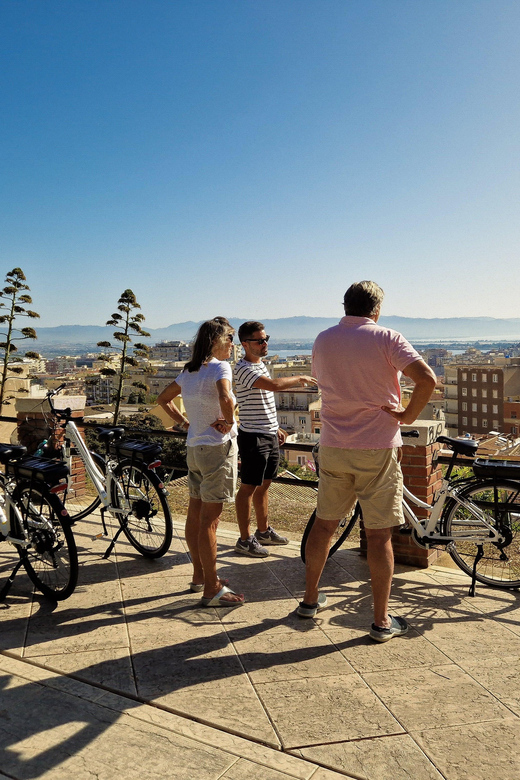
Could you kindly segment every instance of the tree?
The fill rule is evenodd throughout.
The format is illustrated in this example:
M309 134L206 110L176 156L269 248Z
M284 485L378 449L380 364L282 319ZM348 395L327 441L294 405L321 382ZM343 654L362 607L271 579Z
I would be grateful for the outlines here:
M138 366L138 357L146 357L149 351L149 347L141 343L135 343L132 348L132 334L150 338L150 334L142 329L141 324L145 319L144 315L139 312L133 313L136 309L141 309L132 290L126 289L118 301L118 309L105 324L109 326L114 326L116 330L113 335L114 339L122 346L114 346L108 341L98 342L98 346L111 349L116 347L121 353L119 359L119 369L103 368L100 373L105 376L119 376L115 397L115 402L113 424L117 425L120 406L123 395L123 383L129 376L125 370L127 366ZM143 382L135 381L130 384L135 387L147 390L147 386ZM110 360L109 356L102 354L99 359L106 361Z
M8 371L20 375L24 370L12 363L21 362L21 357L11 357L18 349L14 342L29 339L37 339L36 331L31 327L16 328L15 323L18 317L27 317L32 319L39 318L39 314L24 307L32 302L31 296L26 293L30 289L26 283L26 278L21 268L15 268L6 275L4 288L0 292L0 326L4 326L5 330L0 332L0 336L6 339L0 342L0 351L4 350L0 380L0 411L3 403L8 403L12 396L6 397L5 392ZM24 354L29 358L39 358L40 354L31 351Z

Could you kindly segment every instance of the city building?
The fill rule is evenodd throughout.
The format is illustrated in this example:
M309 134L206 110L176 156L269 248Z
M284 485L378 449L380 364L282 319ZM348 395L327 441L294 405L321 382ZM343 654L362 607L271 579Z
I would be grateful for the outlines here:
M503 365L472 363L461 365L445 365L445 376L446 424L450 435L468 434L483 434L491 432L508 433L517 425L516 418L511 415L520 413L516 405L520 397L520 363L510 363Z

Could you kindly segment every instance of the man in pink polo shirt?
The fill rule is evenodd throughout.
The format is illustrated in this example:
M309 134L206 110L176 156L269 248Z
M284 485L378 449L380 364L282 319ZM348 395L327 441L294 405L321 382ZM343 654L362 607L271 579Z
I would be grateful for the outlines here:
M351 285L344 297L345 315L337 325L319 334L313 348L313 372L321 392L320 477L316 520L306 543L306 591L297 611L301 617L313 617L326 603L326 597L318 591L319 580L326 561L331 539L340 519L351 512L357 499L361 504L367 541L367 556L370 572L374 606L374 620L370 632L371 638L382 643L409 630L405 619L388 615L388 605L393 574L392 529L404 522L402 511L402 475L399 463L402 442L399 425L412 423L427 403L434 389L436 380L433 372L400 333L377 325L384 293L375 282L364 281ZM401 372L411 379L415 386L407 408L402 409L399 380Z

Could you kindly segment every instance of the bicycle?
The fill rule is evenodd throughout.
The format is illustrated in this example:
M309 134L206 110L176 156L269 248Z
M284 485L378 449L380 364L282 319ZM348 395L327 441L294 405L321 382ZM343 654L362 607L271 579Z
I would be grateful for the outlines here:
M520 529L520 463L477 458L473 462L474 476L452 479L451 476L458 454L474 458L478 447L478 442L473 440L461 440L441 435L436 441L445 445L454 452L441 485L431 506L415 496L404 486L403 509L406 525L400 532L410 533L418 546L426 548L443 546L460 569L472 578L469 594L474 596L476 581L494 587L516 589L520 587L520 552L518 548ZM341 521L336 532L336 537L329 551L329 558L339 549L352 530L358 519L362 519L361 506L357 503L351 516ZM305 549L308 537L316 516L315 510L307 524L301 543L301 557L305 563ZM429 512L429 516L419 520L408 502Z
M4 600L22 564L34 585L46 596L54 600L64 600L73 593L78 577L78 559L75 541L69 522L68 514L58 494L66 489L66 483L61 481L69 474L65 465L26 455L27 450L24 446L0 444L0 462L5 468L4 473L0 473L0 542L8 542L14 545L20 558L0 593L0 601Z
M123 439L124 427L97 427L96 431L98 438L105 446L105 458L94 452L89 451L73 419L70 407L59 411L54 406L53 397L64 389L65 385L49 391L46 396L52 416L62 422L63 440L58 450L50 453L59 457L68 467L69 473L65 503L72 523L85 518L101 505L101 519L103 532L93 537L109 539L105 517L106 512L118 519L119 526L103 557L108 558L122 532L134 548L145 557L156 558L163 556L169 549L173 534L173 525L170 510L166 499L167 490L154 470L162 464L158 457L161 452L161 445L137 440ZM75 458L79 458L83 463L89 482L88 486L78 491L74 486Z

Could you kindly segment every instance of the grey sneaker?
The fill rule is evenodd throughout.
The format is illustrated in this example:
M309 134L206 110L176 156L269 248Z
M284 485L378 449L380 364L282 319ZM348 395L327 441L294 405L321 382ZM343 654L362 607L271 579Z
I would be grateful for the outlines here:
M252 536L244 542L239 538L236 543L235 550L237 553L251 557L263 558L269 556L269 551L260 544L255 536Z
M391 620L391 626L388 628L377 627L373 622L369 634L370 638L378 642L387 642L395 636L403 635L407 633L408 629L408 625L405 619L398 617L389 616Z
M269 525L266 532L261 532L257 529L255 533L256 539L263 545L283 545L288 544L289 541L288 538L284 537L279 534Z

